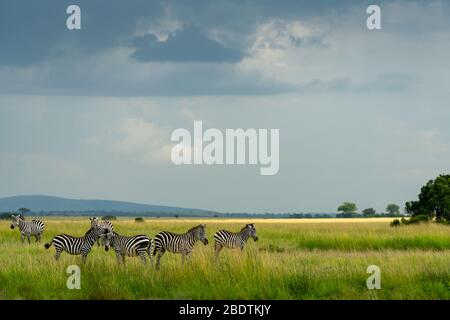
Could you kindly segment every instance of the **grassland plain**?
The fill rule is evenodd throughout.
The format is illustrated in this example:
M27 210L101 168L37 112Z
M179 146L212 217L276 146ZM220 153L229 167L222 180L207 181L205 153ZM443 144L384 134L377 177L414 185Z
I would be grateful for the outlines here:
M180 255L167 254L162 258L161 269L158 273L148 265L144 267L137 258L127 258L126 267L117 265L114 254L95 245L85 265L81 265L81 259L64 253L58 263L53 259L54 249L45 250L43 243L51 241L52 237L61 233L82 236L89 227L89 218L43 218L47 226L41 244L22 245L18 230L11 230L9 221L0 221L0 299L7 299L450 299L450 226L427 224L393 228L389 226L390 219L310 219L306 220L258 219L148 219L142 224L130 219L120 219L113 223L120 234L130 235L143 233L152 237L162 230L182 232L202 222L206 222L209 246L198 243L194 250L191 263L182 268ZM219 229L238 230L247 222L255 222L260 241L250 239L245 252L222 250L218 263L213 260L213 233ZM74 263L81 266L81 290L69 290L66 286L67 277L66 268ZM366 286L367 267L374 264L381 268L381 290L368 290Z

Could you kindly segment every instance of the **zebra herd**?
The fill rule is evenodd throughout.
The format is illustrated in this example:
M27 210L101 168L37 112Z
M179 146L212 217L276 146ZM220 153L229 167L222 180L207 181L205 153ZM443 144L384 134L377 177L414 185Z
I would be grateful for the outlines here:
M190 229L185 233L181 234L165 231L158 233L153 240L146 235L124 236L115 231L112 222L105 220L101 220L97 217L90 217L91 227L82 238L64 234L56 235L50 243L45 244L45 248L49 249L52 244L55 248L55 259L58 260L62 252L66 252L72 255L81 255L84 263L94 244L101 245L108 251L111 247L116 255L118 264L125 264L125 257L140 257L141 261L146 264L148 255L153 267L155 255L157 259L155 268L159 271L161 257L167 252L181 254L183 264L190 259L195 244L198 240L205 245L209 244L206 235L206 224L201 224ZM215 245L214 249L216 260L222 248L238 248L242 251L250 237L257 241L258 239L255 224L247 224L238 232L234 233L223 229L218 231L214 235ZM36 238L36 242L40 242L45 226L43 222L39 220L25 221L20 215L12 215L11 229L18 227L21 235L22 244L26 236L29 244L31 235Z

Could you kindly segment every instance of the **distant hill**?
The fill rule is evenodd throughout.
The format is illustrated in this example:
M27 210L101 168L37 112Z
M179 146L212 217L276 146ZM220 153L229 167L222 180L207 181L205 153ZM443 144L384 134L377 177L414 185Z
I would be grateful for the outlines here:
M206 210L176 207L143 204L128 202L104 200L93 200L71 199L58 197L39 195L26 195L22 196L17 196L0 198L0 212L6 212L15 211L19 208L23 207L28 208L34 213L56 214L61 213L71 213L71 215L81 215L93 212L116 213L122 215L134 215L138 214L144 216L159 214L166 215L198 215L203 216L212 215L215 213Z

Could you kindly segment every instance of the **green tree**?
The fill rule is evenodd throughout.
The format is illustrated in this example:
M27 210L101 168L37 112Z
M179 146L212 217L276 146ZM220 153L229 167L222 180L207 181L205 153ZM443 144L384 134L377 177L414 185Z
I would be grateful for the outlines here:
M338 207L337 211L340 212L345 213L343 214L353 213L357 211L357 207L355 203L348 202L344 202Z
M31 211L30 209L22 207L23 208L19 208L18 211L22 216L23 216Z
M439 175L435 180L429 180L421 189L419 196L418 194L419 201L410 201L405 204L405 211L413 216L422 215L426 215L430 217L435 217L440 220L450 220L450 175Z
M392 203L387 205L386 210L389 214L393 215L397 215L400 214L400 207L397 205Z
M362 211L363 215L366 216L374 216L376 214L376 210L372 208L367 208L363 210Z

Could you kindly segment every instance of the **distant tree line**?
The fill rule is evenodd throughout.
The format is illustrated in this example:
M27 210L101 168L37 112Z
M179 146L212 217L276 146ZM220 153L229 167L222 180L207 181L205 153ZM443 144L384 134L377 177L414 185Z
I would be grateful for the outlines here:
M377 213L374 208L367 208L362 210L360 214L356 212L358 209L355 203L349 202L343 202L337 209L338 212L342 212L336 215L337 218L360 218L383 217L401 217L405 216L400 213L400 207L396 204L392 203L387 205L385 213Z

